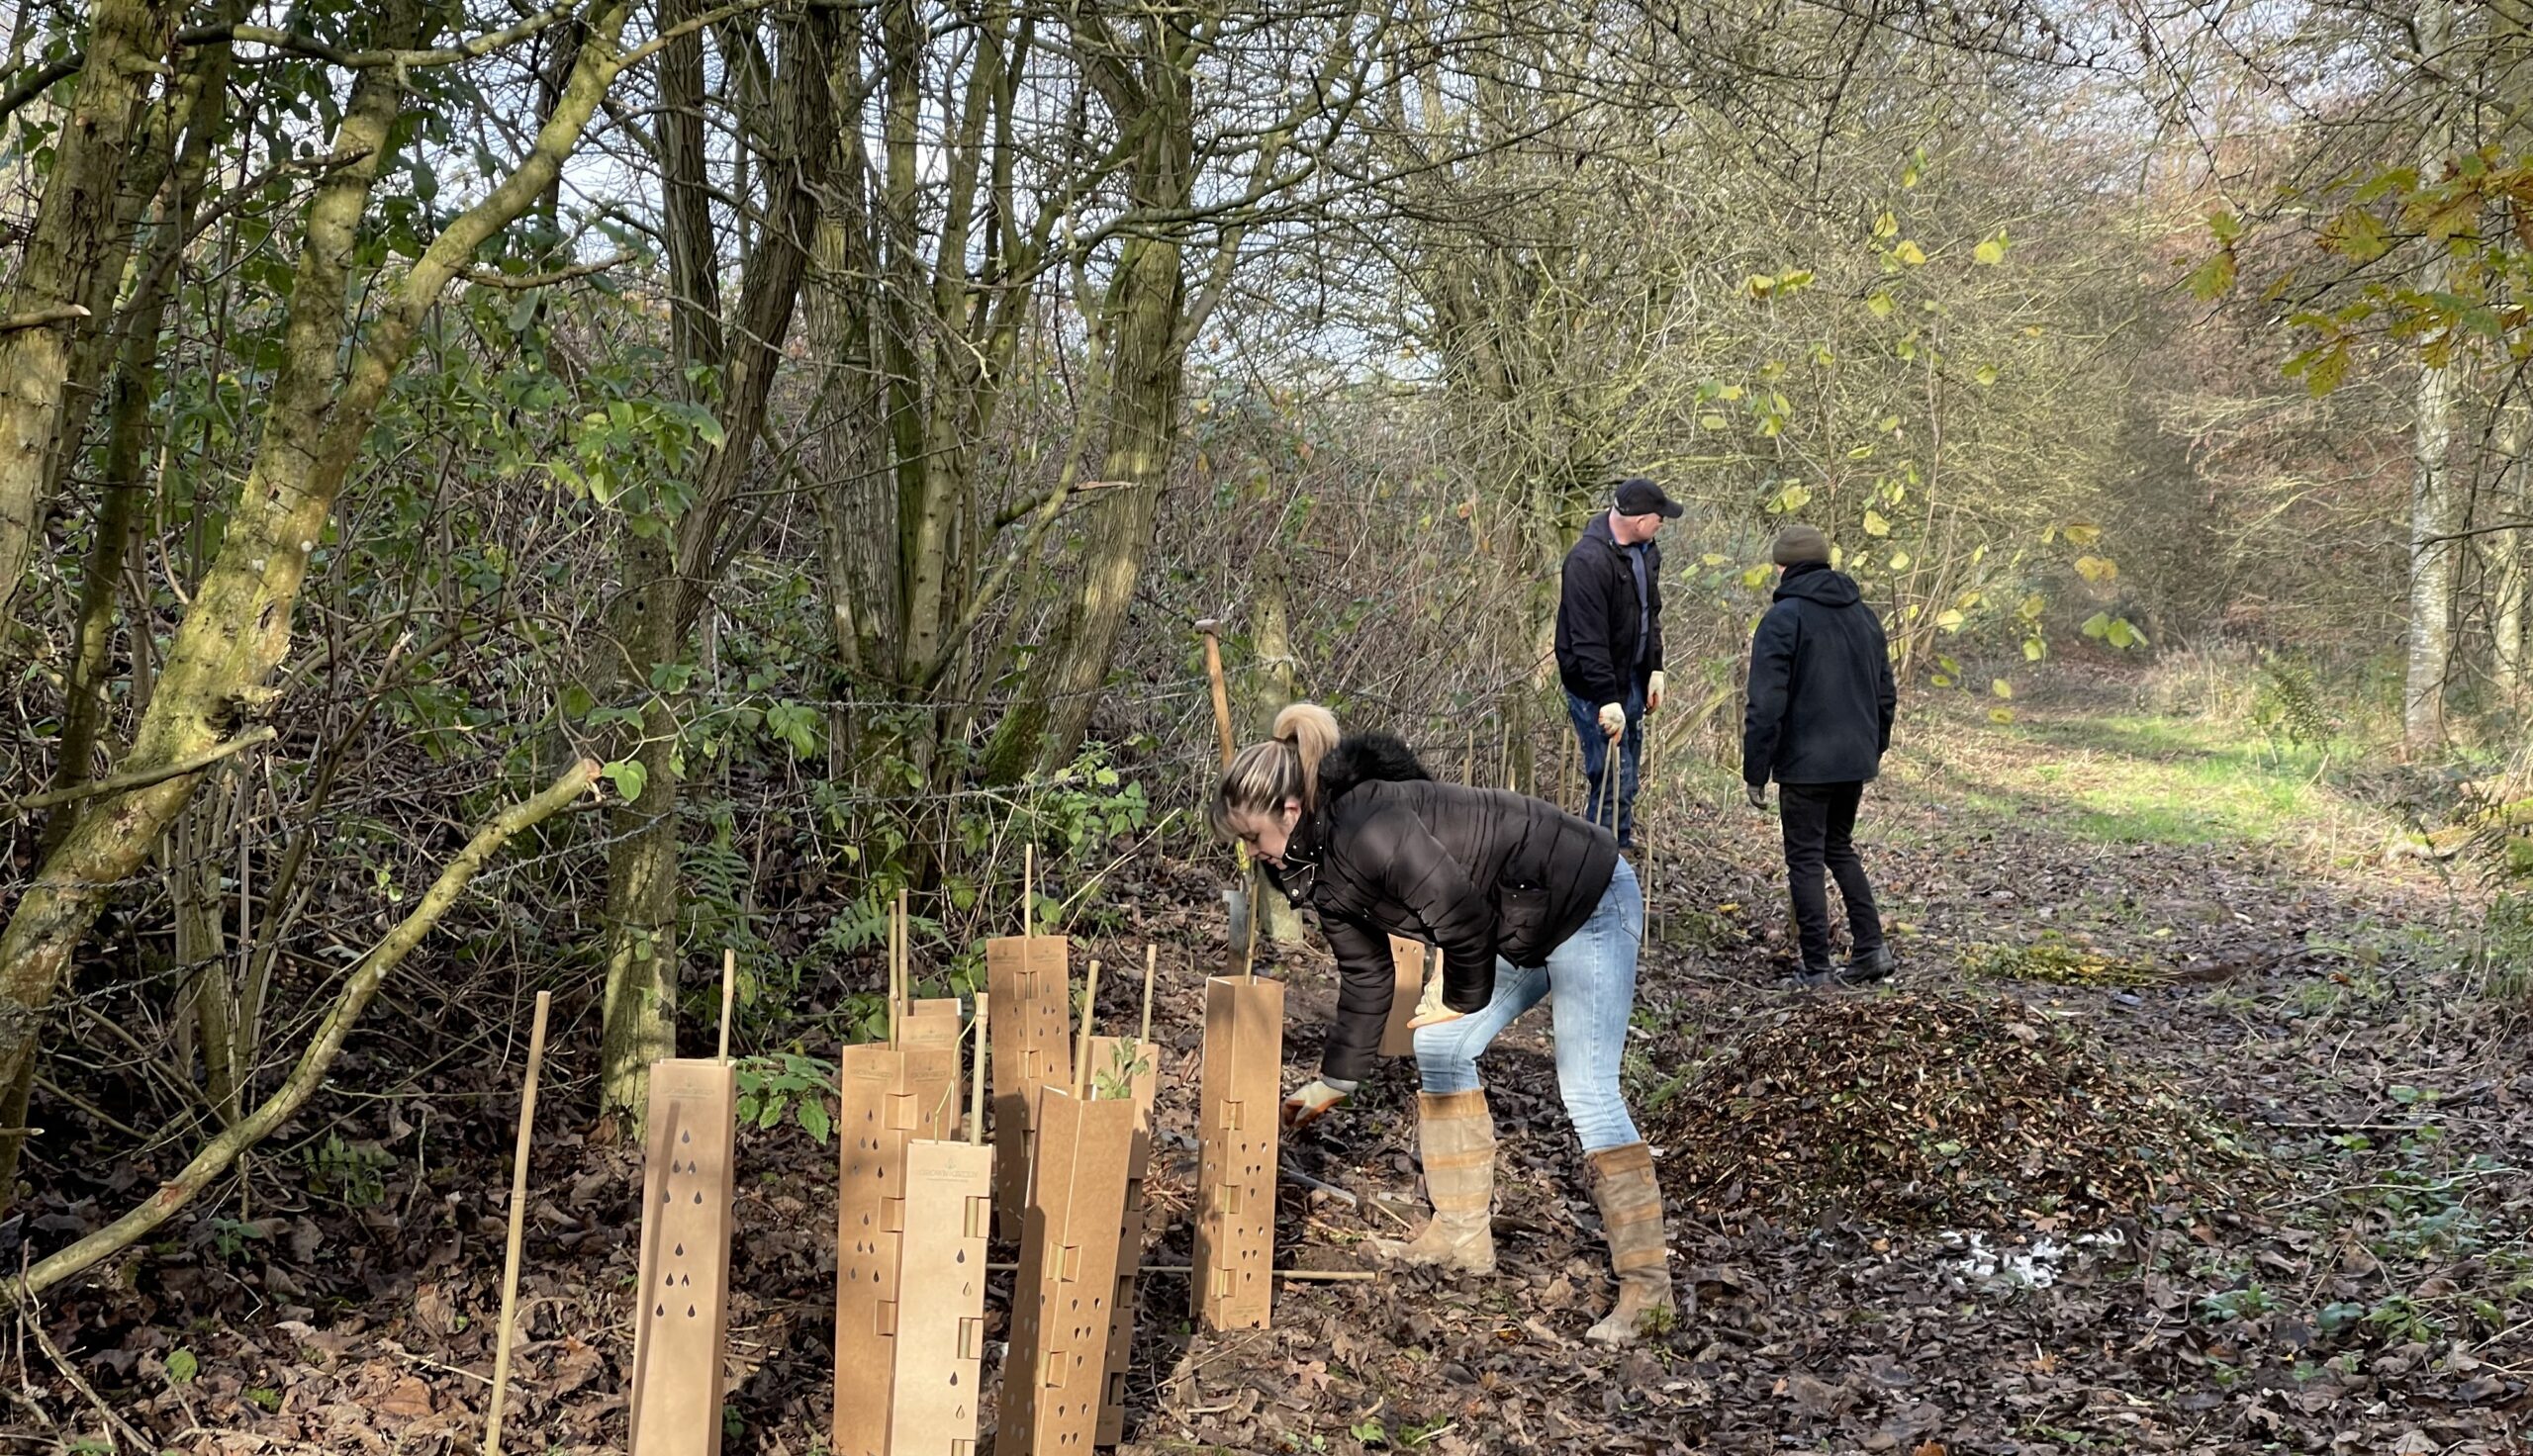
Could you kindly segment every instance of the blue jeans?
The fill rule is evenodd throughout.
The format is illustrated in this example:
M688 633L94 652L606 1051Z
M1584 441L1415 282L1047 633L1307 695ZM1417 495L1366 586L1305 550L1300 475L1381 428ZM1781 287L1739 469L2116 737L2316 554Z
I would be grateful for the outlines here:
M1476 1058L1504 1029L1540 1001L1552 995L1553 1041L1560 1094L1586 1153L1642 1141L1620 1092L1620 1071L1638 974L1638 955L1644 931L1643 901L1635 871L1621 860L1594 913L1576 933L1554 949L1542 968L1517 968L1499 960L1493 998L1487 1006L1460 1019L1420 1029L1413 1040L1423 1092L1438 1095L1479 1088Z
M1645 708L1643 683L1632 682L1624 705L1626 730L1618 741L1620 768L1614 802L1605 797L1604 777L1611 741L1603 733L1598 722L1599 703L1589 703L1569 691L1566 695L1570 720L1579 740L1587 788L1583 816L1615 832L1623 849L1633 850L1633 803L1639 792L1643 716Z

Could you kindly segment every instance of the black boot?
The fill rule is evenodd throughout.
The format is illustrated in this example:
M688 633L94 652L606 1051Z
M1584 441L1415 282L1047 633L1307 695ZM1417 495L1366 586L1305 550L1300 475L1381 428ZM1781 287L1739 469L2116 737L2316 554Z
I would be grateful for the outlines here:
M1863 985L1886 979L1896 971L1896 957L1887 945L1877 945L1870 950L1857 952L1835 974L1836 981L1848 985Z
M1825 959L1816 963L1807 957L1800 963L1799 968L1788 976L1786 984L1807 989L1815 989L1830 987L1840 982L1840 970Z

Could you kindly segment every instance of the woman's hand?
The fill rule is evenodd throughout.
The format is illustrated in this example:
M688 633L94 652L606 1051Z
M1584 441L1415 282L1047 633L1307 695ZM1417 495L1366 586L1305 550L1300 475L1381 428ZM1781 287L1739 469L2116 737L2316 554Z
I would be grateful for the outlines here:
M1326 1081L1316 1078L1287 1097L1281 1106L1281 1120L1284 1130L1297 1130L1319 1120L1347 1098L1348 1092L1329 1085Z

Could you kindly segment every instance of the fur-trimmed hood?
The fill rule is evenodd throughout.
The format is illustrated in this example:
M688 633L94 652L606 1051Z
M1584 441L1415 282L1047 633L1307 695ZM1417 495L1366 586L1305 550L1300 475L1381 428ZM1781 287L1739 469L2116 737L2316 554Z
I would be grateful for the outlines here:
M1390 733L1374 731L1346 736L1322 759L1318 774L1318 807L1324 811L1353 788L1367 781L1427 781L1431 776L1408 744Z

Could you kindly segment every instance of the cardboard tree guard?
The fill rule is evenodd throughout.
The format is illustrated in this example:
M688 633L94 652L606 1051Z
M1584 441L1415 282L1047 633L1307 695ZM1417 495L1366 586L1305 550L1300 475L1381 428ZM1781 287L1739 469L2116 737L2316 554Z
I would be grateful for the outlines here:
M721 1407L733 1206L736 1090L733 1067L723 1060L670 1059L654 1063L650 1071L637 1313L629 1400L629 1443L633 1456L718 1456L722 1434Z
M1413 1051L1413 1034L1408 1027L1423 991L1431 949L1426 943L1390 934L1388 944L1393 959L1394 988L1390 1007L1378 1052L1385 1056L1410 1055Z
M959 1054L965 1027L958 998L908 1000L896 1045L907 1056L908 1075L916 1090L923 1096L926 1112L942 1127L954 1131L965 1102Z
M1284 986L1278 981L1246 977L1208 979L1199 1115L1200 1153L1191 1294L1192 1312L1206 1329L1268 1326L1272 1302L1271 1266L1278 1154Z
M928 1069L935 1075L917 1076L926 1054L874 1044L846 1046L841 1054L838 1130L840 1145L835 1403L832 1449L836 1456L887 1456L889 1433L901 1292L899 1281L902 1235L907 1226L907 1155L912 1140L939 1138L956 1126L959 1110L940 1095L955 1074L955 1043L943 1052L952 1065Z
M1039 1087L1071 1085L1073 1078L1068 939L1058 936L995 938L986 942L988 992L993 1010L990 1027L995 1164L994 1206L998 1235L1011 1240L1022 1236Z
M979 1422L979 1386L985 1331L984 1303L986 1275L986 1241L991 1223L992 1149L985 1144L918 1139L907 1144L895 1349L896 1372L890 1401L889 1449L892 1456L974 1456Z
M1133 1100L1079 1100L1063 1087L1050 1085L1038 1092L1038 1139L1013 1301L1011 1331L1000 1391L995 1456L1055 1456L1089 1451L1095 1439L1105 1386L1103 1375L1111 1334L1110 1307L1116 1293L1127 1186L1138 1116Z
M1095 1093L1103 1099L1124 1093L1135 1109L1134 1131L1130 1147L1115 1285L1102 1379L1096 1445L1117 1445L1123 1434L1125 1378L1130 1365L1137 1309L1138 1280L1146 1230L1144 1185L1150 1164L1152 1120L1158 1085L1159 1048L1156 1043L1125 1037L1092 1037L1088 1074Z

